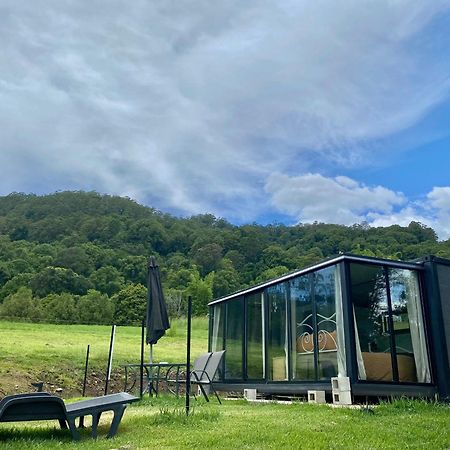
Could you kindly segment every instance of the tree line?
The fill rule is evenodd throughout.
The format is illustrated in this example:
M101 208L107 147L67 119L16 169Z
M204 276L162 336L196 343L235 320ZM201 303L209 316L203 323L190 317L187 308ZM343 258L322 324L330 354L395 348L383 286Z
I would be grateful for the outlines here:
M148 256L155 256L160 266L166 298L172 315L183 315L186 296L193 295L195 315L205 314L210 300L314 263L324 258L346 252L371 256L409 260L428 254L450 258L450 241L439 241L433 229L414 221L406 227L396 226L373 228L364 223L347 226L318 223L289 226L278 224L265 225L251 224L238 226L209 214L179 218L139 204L131 199L88 192L59 192L43 196L15 193L0 198L0 316L33 320L78 323L137 323L143 315Z

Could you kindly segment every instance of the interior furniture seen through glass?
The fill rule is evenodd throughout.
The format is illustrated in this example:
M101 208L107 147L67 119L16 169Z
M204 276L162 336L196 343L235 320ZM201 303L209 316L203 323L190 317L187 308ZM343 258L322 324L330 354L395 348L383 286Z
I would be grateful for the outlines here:
M289 280L292 324L293 329L291 346L292 378L296 380L325 380L338 375L337 357L338 349L338 342L336 320L336 265Z
M268 305L268 346L269 374L270 379L278 381L288 379L288 337L287 314L287 294L286 283L280 283L267 288L266 293Z
M356 327L355 339L360 379L365 380L393 382L423 382L427 383L431 381L429 369L418 276L416 271L375 265L352 263L350 267L351 291Z

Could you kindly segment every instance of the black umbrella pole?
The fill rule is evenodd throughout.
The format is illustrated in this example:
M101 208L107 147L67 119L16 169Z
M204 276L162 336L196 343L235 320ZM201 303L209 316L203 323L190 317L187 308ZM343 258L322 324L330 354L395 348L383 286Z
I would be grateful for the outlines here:
M189 416L190 400L190 359L191 337L191 326L192 304L192 299L190 295L188 298L187 322L187 342L186 365L186 415Z
M143 396L143 386L144 358L144 345L145 325L145 320L144 318L142 322L141 333L141 345L140 366L140 398L144 397Z
M82 396L84 397L85 395L87 379L88 366L89 358L90 345L87 346L85 365L84 378L83 385Z

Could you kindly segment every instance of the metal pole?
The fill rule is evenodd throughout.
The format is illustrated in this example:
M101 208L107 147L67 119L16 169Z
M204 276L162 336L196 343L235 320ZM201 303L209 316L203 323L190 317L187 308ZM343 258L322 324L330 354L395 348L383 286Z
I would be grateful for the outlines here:
M140 398L144 397L143 396L143 381L144 361L144 346L145 326L145 319L142 320L141 335L141 345L140 366Z
M112 361L113 352L114 348L114 341L116 325L112 325L110 341L109 352L107 370L106 375L105 388L104 395L107 395L109 382L111 373Z
M188 298L187 322L187 340L186 363L186 415L189 416L190 400L190 358L191 336L191 326L192 304L192 298L190 295Z
M87 378L88 366L89 359L90 345L87 346L85 365L84 380L83 385L82 396L84 397L85 395Z

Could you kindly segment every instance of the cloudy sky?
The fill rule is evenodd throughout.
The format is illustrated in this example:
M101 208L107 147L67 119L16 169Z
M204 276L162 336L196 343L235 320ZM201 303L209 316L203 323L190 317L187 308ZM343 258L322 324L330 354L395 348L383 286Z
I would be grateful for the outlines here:
M29 2L0 0L0 168L0 195L14 191L45 193L61 190L96 190L103 193L126 195L140 202L177 215L212 213L236 223L277 221L289 224L317 221L348 224L365 221L375 226L417 220L434 227L442 239L450 238L450 0L311 0L224 0L135 0L131 2L112 0L36 0Z

